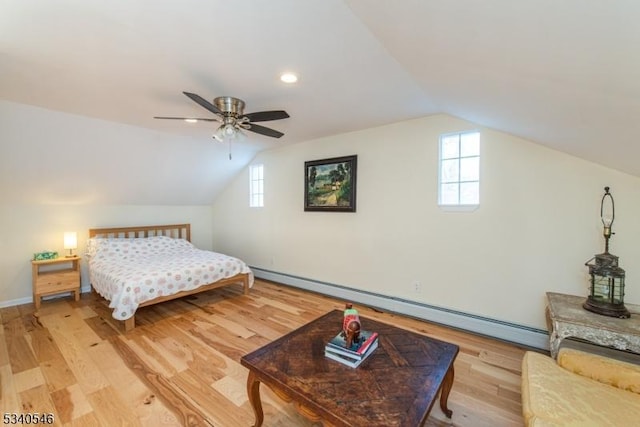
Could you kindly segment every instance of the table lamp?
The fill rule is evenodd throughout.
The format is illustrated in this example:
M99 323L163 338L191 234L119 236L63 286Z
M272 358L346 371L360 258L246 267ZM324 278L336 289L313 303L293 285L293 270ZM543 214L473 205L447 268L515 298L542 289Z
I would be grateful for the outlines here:
M601 218L604 228L603 233L605 240L605 253L597 254L584 264L589 267L590 283L590 294L583 305L584 309L602 315L621 318L630 318L630 313L624 305L625 271L618 264L618 256L609 253L609 239L613 234L612 227L615 217L614 201L608 187L604 187L605 192L601 201ZM595 264L589 263L595 259Z
M74 249L77 249L77 232L65 232L64 235L64 248L65 250L69 250L69 254L65 256L68 258L74 256L73 253L72 253Z

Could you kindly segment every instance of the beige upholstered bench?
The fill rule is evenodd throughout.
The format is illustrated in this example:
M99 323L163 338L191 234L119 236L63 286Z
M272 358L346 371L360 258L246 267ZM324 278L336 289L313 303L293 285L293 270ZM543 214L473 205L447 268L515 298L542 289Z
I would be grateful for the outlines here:
M522 366L522 392L523 414L526 426L581 426L612 426L619 427L640 425L640 365L630 363L603 356L569 348L562 348L559 353L557 362L548 356L533 352L526 352Z

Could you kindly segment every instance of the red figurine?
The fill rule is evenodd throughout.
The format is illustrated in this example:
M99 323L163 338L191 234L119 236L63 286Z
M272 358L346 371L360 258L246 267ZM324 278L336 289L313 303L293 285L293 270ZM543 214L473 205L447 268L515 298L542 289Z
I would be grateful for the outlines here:
M359 316L357 310L353 308L352 303L346 303L344 312L342 333L346 341L345 347L350 348L353 343L358 343L360 335L361 325Z

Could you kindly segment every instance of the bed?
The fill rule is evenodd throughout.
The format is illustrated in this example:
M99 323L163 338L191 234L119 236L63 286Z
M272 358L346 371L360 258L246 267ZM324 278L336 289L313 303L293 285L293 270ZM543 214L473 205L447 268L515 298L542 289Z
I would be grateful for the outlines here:
M219 253L197 249L190 241L191 237L190 224L175 224L170 225L90 229L87 250L90 282L93 290L109 301L109 307L113 309L112 317L124 322L125 331L131 331L135 326L135 312L139 308L234 284L242 284L244 294L248 294L253 282L253 274L247 265L239 259Z

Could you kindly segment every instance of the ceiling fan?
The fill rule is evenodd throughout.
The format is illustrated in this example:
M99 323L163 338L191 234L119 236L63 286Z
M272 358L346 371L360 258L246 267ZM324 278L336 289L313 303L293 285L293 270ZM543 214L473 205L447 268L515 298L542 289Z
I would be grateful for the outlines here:
M270 121L284 119L290 117L286 111L280 110L265 111L250 113L244 113L245 102L240 99L228 96L217 97L211 103L197 94L186 92L182 92L189 98L217 116L213 118L164 117L154 117L154 119L184 120L189 122L198 121L214 121L222 123L213 136L217 140L224 142L230 142L238 137L243 129L263 135L276 138L283 137L283 133L267 127L255 124L254 122Z

